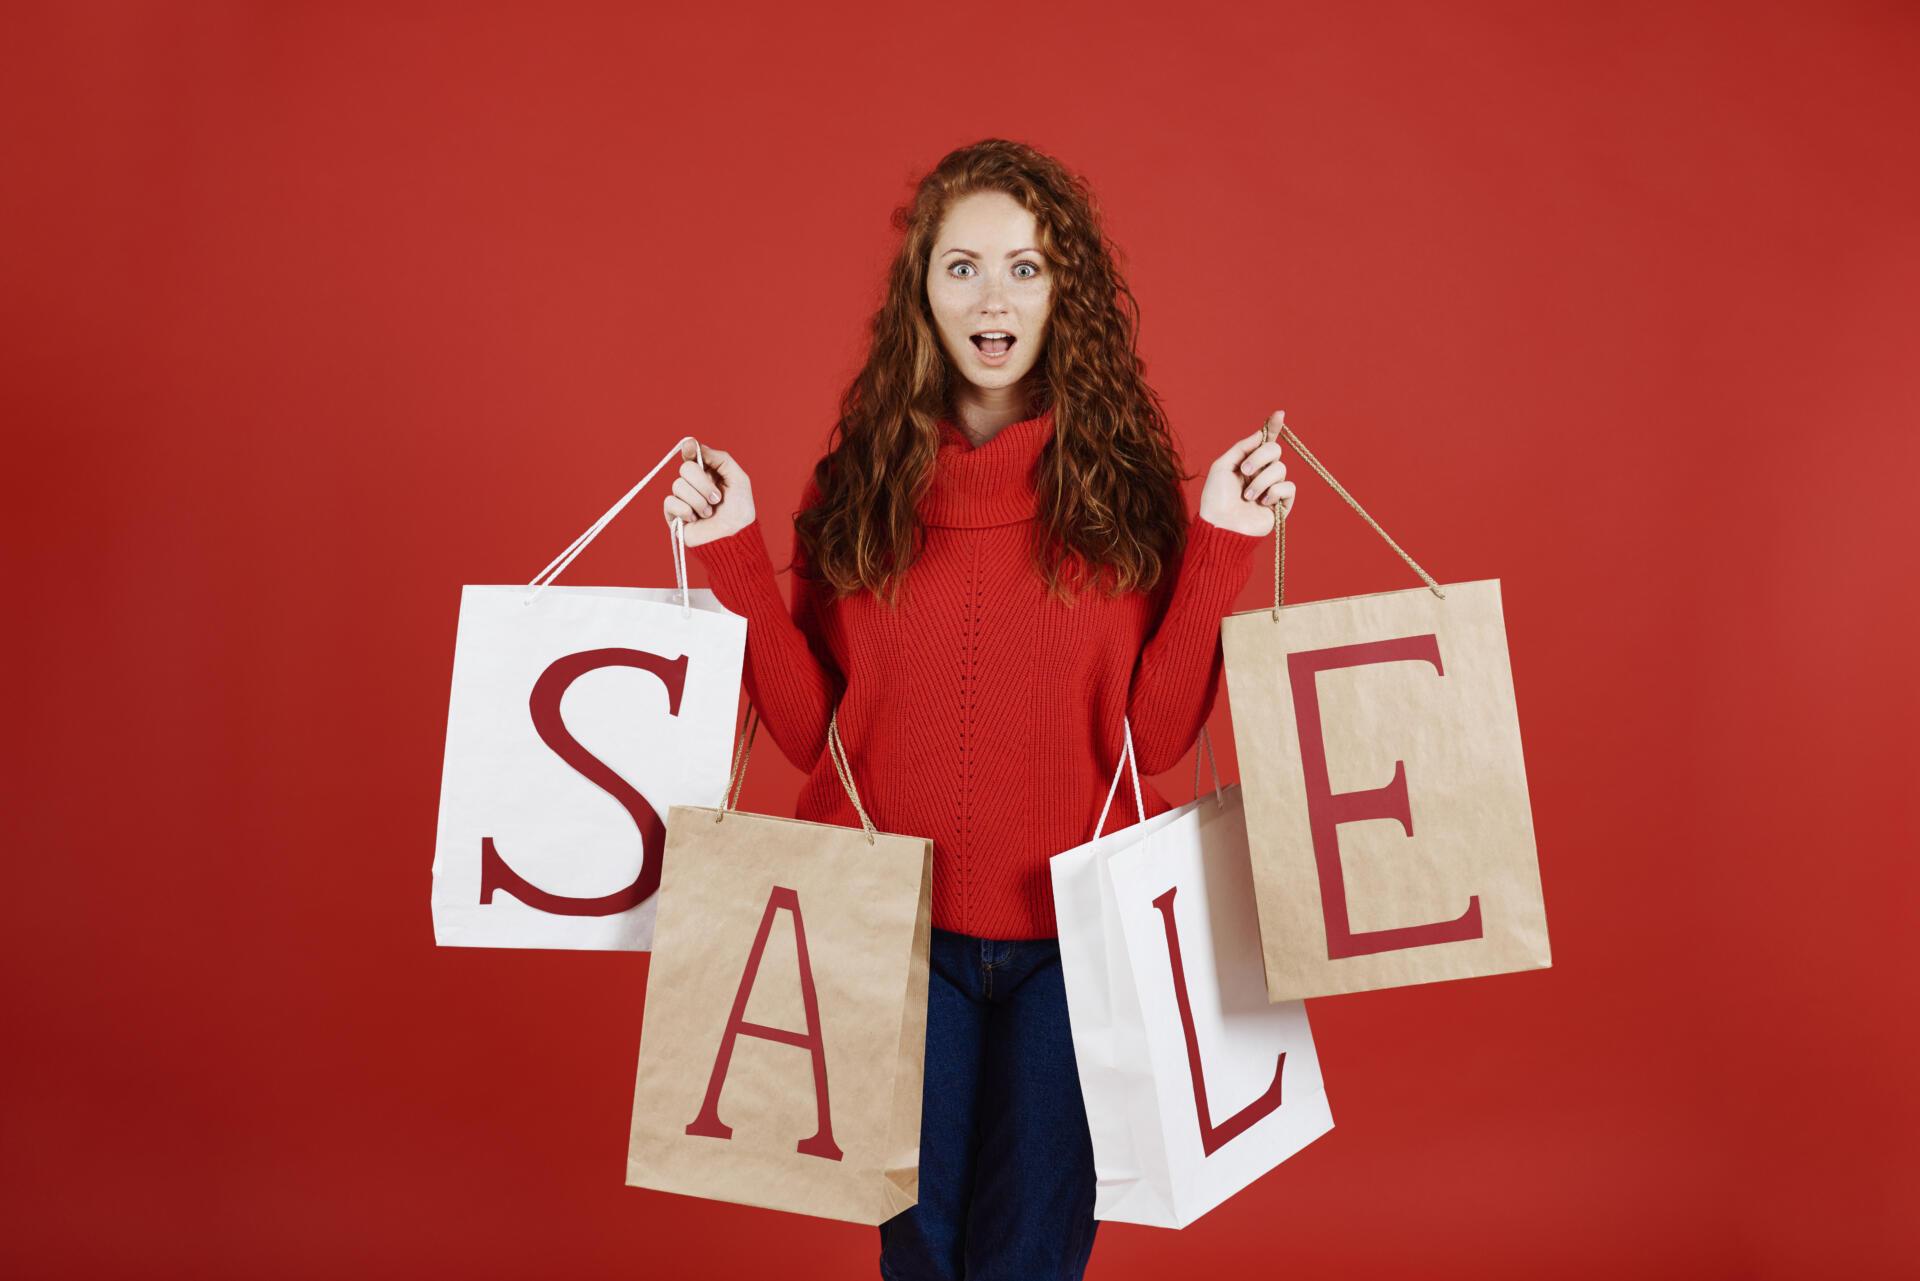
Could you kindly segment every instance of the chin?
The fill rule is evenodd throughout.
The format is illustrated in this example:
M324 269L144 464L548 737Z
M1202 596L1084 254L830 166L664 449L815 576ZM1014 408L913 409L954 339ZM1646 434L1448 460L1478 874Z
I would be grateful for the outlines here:
M1024 375L1001 370L983 374L963 370L964 379L977 388L998 390L1013 386L1020 382Z

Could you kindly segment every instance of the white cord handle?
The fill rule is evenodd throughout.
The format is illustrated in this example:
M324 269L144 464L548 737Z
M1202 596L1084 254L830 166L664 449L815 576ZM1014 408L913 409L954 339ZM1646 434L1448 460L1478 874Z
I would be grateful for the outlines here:
M1131 775L1136 805L1137 821L1144 821L1144 802L1138 774L1130 728L1130 721L1123 716L1124 743L1121 763L1117 767L1093 835L1093 841L1101 837L1107 815L1120 780L1122 768L1126 768Z
M550 585L625 507L670 462L681 455L685 442L692 438L684 436L650 471L528 583L533 590L523 598L522 604L531 604L545 586ZM685 549L682 521L677 518L671 522L670 538L673 548L677 587L680 593L684 616L691 612L685 563ZM696 440L696 455L701 466L705 466L703 452Z
M683 618L690 615L690 596L686 564L686 549L683 519L676 516L670 523L670 539L673 555L677 589L679 593Z

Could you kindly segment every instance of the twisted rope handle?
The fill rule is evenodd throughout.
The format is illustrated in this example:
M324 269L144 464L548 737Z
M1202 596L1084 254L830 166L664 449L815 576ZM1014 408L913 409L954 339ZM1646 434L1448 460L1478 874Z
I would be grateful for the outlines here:
M854 782L850 765L837 726L837 705L829 723L827 747L841 781L860 819L869 843L874 845L876 829L862 804Z
M759 720L756 707L749 700L744 725L744 731L737 742L721 807L716 812L715 823L721 822L727 812L737 807L740 792L744 786L745 771Z
M1280 416L1279 431L1298 453L1337 494L1365 520L1426 583L1436 596L1445 599L1445 594L1434 579L1398 545L1316 458L1285 423L1283 410ZM1283 592L1285 545L1285 522L1276 506L1274 513L1276 539L1275 544L1275 589L1272 616L1277 622L1284 597ZM1262 428L1262 444L1270 442L1273 436L1273 425L1270 419Z
M739 793L743 788L746 768L759 720L756 707L749 700L744 733L740 736L721 807L716 811L715 823L722 821L728 812L736 811ZM853 780L851 769L838 731L836 707L830 719L827 742L828 753L866 834L869 844L875 844L877 830L863 806Z
M1214 786L1214 797L1217 804L1225 805L1216 756L1211 741L1209 727L1203 723L1199 737L1200 745L1205 751L1211 770ZM1200 752L1196 751L1193 789L1195 802L1199 800L1200 790Z

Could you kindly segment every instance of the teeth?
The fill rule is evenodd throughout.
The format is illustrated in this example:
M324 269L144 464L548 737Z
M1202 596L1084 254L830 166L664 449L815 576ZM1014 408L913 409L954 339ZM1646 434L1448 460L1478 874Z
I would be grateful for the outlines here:
M1011 338L1010 334L1003 331L991 331L974 335L979 338Z

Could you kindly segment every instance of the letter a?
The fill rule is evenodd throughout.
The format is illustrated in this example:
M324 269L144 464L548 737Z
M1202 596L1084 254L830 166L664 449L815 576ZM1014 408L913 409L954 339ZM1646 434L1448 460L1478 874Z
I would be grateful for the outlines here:
M1340 824L1369 819L1396 819L1411 837L1411 813L1403 760L1395 762L1393 778L1381 788L1339 793L1332 793L1317 693L1316 674L1324 670L1401 661L1426 661L1444 676L1436 636L1428 634L1288 654L1288 666L1298 728L1310 831L1320 882L1329 960L1483 937L1479 896L1470 896L1468 909L1454 920L1360 932L1351 929L1337 830Z
M1177 891L1177 885L1152 901L1161 913L1167 941L1178 1008L1182 1022L1203 1152L1209 1156L1280 1106L1285 1053L1278 1054L1272 1083L1261 1096L1216 1127L1211 1120L1195 1023L1192 1014L1172 905Z
M732 1006L700 1112L684 1131L689 1135L730 1139L733 1131L718 1118L718 1102L737 1037L742 1033L785 1044L807 1048L811 1052L817 1112L817 1133L797 1143L796 1152L838 1161L844 1156L832 1138L827 1071L816 996L797 893L790 888L774 886L766 907ZM767 944L776 911L783 908L792 914L800 983L807 1029L804 1034L745 1021L744 1012Z

